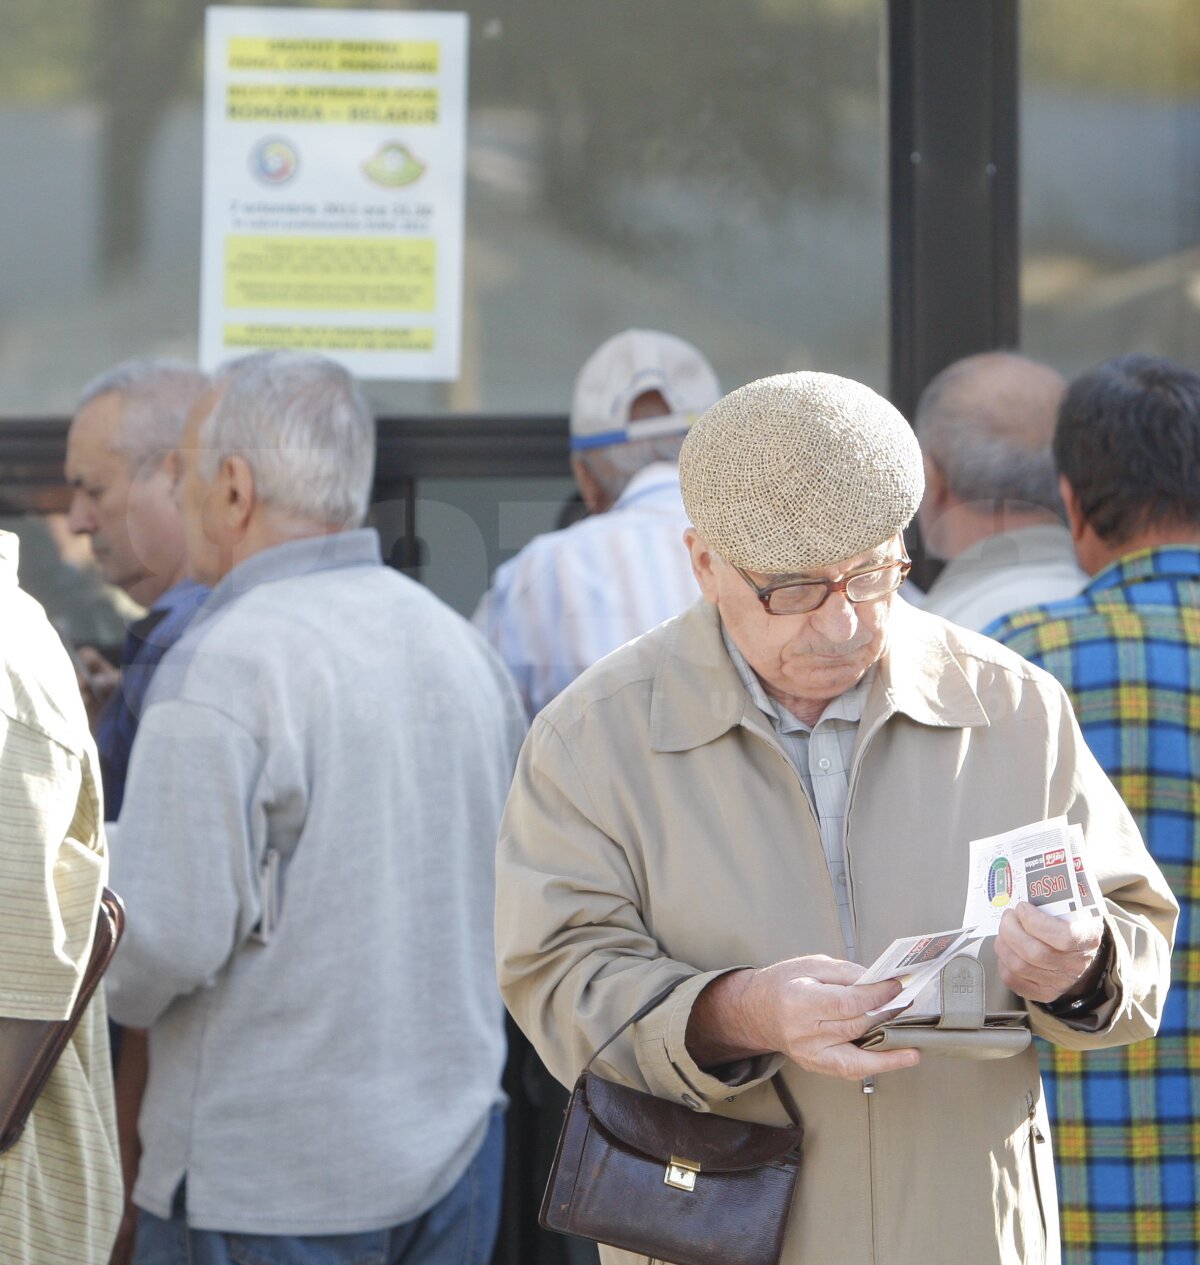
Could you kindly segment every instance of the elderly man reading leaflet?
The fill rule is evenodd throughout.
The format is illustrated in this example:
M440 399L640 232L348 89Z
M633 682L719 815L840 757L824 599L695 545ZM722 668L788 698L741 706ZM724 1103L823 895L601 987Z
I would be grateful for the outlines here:
M1058 815L1079 826L1105 902L1103 919L1059 919L1019 902L981 950L990 1010L1025 1010L1034 1032L1070 1049L1108 1047L1152 1035L1161 1015L1177 906L1123 804L1085 746L1063 691L1048 675L988 640L908 607L896 592L909 568L901 536L922 497L922 458L904 418L866 387L828 374L800 373L757 381L718 401L691 430L681 457L681 484L692 527L684 536L704 600L585 673L533 722L501 828L497 925L501 985L511 1009L557 1077L570 1082L595 1048L673 979L675 992L604 1051L593 1070L699 1111L783 1124L768 1078L780 1068L803 1116L805 1154L781 1258L785 1265L925 1265L929 1262L1018 1263L1058 1259L1056 1200L1037 1059L1031 1048L1005 1059L932 1058L913 1049L865 1050L856 1045L901 987L897 980L857 985L862 968L895 938L959 925L971 841ZM604 1247L605 1265L645 1265L646 1258Z

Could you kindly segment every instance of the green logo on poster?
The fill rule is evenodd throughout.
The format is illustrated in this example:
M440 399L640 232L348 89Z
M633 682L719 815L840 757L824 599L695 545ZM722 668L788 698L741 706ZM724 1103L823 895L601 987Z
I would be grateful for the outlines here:
M382 144L372 156L362 164L363 173L374 183L384 188L398 188L413 184L426 171L426 165L419 161L403 143L393 141Z

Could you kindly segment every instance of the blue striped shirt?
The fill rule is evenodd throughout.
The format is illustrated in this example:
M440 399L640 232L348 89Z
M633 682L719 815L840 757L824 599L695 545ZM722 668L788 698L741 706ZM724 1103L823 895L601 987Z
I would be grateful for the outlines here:
M500 566L473 619L512 672L531 717L591 664L692 604L700 595L682 537L689 524L680 493L677 467L669 463L654 463L638 472L609 511L586 518L565 529L536 537L514 558Z

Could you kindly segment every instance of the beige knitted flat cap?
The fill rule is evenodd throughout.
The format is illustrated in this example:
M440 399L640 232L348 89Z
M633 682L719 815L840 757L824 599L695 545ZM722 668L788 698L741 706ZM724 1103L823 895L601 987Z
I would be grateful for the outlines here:
M859 382L824 373L799 372L760 379L729 393L706 411L690 430L679 458L683 499L692 523L709 544L730 563L761 573L786 574L834 564L873 549L908 526L922 497L924 482L921 454L912 428L890 403Z

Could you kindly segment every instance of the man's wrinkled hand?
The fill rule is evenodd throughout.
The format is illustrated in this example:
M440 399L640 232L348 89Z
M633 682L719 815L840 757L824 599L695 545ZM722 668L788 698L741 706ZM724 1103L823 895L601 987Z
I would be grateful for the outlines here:
M121 683L121 671L91 646L81 646L77 652L79 662L76 666L77 677L90 723L94 727L101 711Z
M764 1048L778 1051L807 1070L846 1079L857 1079L917 1065L920 1058L918 1050L864 1051L852 1043L879 1023L881 1016L866 1013L885 1006L902 990L898 979L863 985L854 983L865 969L861 965L815 954L787 960L748 974L743 1001L750 1024L760 1032Z
M1057 919L1023 900L1004 913L996 938L995 953L1002 982L1014 993L1031 1001L1047 1003L1086 989L1079 988L1096 963L1103 935L1103 920L1096 918Z

